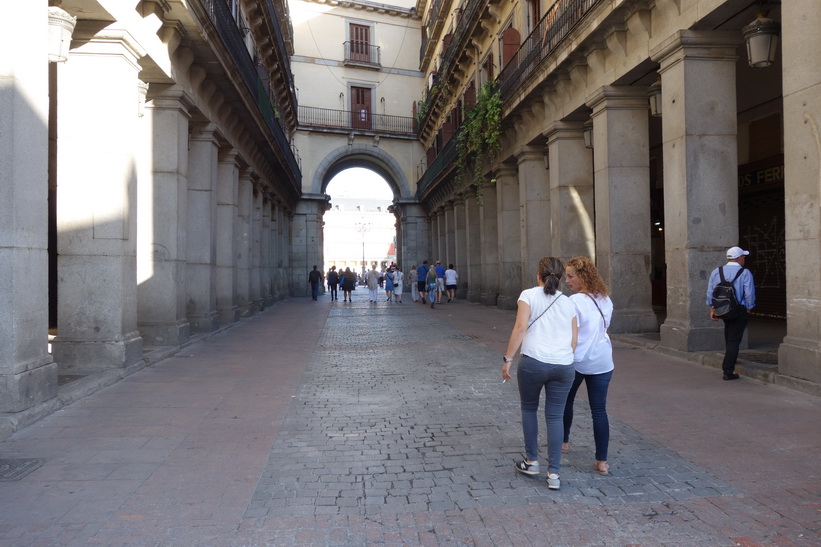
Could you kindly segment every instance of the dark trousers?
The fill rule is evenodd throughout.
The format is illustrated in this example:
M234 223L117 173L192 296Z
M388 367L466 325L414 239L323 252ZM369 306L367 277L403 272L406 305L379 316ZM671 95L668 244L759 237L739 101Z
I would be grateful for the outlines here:
M337 289L338 285L336 284L328 284L331 295L332 300L337 300L338 298L338 293Z
M726 374L734 372L735 365L738 357L740 345L750 317L745 309L738 318L724 320L725 353L722 366L723 372Z
M319 286L319 282L313 282L311 283L312 293L312 300L317 300L318 298Z

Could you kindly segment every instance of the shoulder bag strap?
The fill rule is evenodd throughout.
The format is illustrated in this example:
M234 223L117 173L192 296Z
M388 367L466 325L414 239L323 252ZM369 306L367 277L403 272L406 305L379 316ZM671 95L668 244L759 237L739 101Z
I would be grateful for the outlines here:
M557 295L547 308L535 319L529 324L526 330L529 330L530 327L543 316L558 299L562 295Z
M593 302L596 307L598 310L602 318L605 331L606 333L607 327L607 326L605 318L601 309L593 296L588 293L585 293Z

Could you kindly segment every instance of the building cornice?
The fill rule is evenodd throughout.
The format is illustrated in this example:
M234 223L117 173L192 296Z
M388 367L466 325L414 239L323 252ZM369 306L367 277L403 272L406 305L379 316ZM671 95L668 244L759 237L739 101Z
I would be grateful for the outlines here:
M302 0L305 2L314 3L369 12L418 20L422 20L415 8L408 8L364 0Z

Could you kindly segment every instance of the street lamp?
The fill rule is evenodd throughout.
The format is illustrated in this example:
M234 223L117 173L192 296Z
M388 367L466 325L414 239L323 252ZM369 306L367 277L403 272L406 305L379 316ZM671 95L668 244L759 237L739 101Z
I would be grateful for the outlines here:
M371 223L365 221L363 217L361 221L356 223L356 231L362 234L362 275L363 281L366 274L365 251L365 234L370 231L371 227Z

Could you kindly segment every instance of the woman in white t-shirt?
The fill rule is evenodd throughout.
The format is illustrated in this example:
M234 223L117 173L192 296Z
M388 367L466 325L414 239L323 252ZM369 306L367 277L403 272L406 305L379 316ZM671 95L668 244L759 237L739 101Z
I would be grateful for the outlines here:
M606 401L608 389L614 367L612 352L612 345L607 332L613 314L613 304L609 296L609 289L602 279L596 267L588 257L574 257L568 261L566 271L566 283L570 289L577 293L569 296L576 309L579 324L578 341L574 356L575 378L567 399L564 415L564 437L563 450L567 450L573 417L573 408L576 393L582 382L586 384L589 404L592 416L595 447L595 468L600 475L609 475L608 455L609 435L609 422L606 409Z
M564 272L564 266L558 258L544 256L539 263L537 273L538 286L522 292L518 300L518 312L505 355L502 370L503 382L512 378L509 372L513 357L521 345L521 357L518 364L517 377L521 408L523 433L526 453L523 460L516 462L516 471L533 476L539 474L538 453L538 410L542 388L546 392L545 409L548 443L548 488L558 490L560 486L561 441L563 436L563 416L566 399L574 378L573 357L578 331L575 308L568 298L558 291L559 284Z

